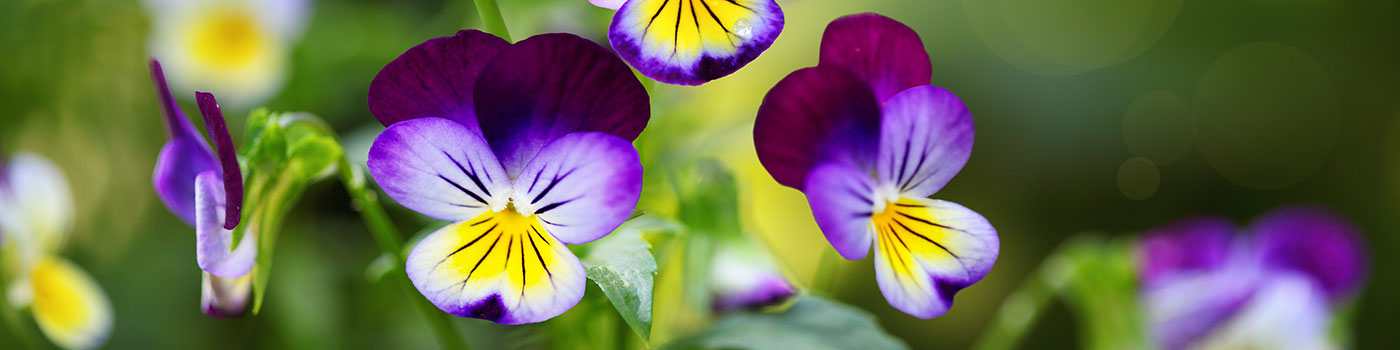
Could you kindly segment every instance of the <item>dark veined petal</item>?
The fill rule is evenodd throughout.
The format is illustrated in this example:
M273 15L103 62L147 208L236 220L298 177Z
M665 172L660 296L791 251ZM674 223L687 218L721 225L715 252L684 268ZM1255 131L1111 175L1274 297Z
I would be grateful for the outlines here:
M1180 220L1146 232L1137 246L1139 277L1145 285L1151 286L1172 280L1184 274L1193 274L1220 268L1226 263L1227 255L1231 249L1232 236L1236 230L1234 224L1224 218L1214 217L1197 217Z
M813 67L795 71L776 84L766 95L758 111L754 127L754 140L759 160L779 184L802 190L808 172L813 166L828 161L846 162L863 171L873 173L879 142L880 109L869 88L853 76L840 69Z
M999 254L999 239L995 230L985 218L961 205L951 202L921 198L902 197L871 218L876 230L876 268L878 284L887 301L897 309L914 316L927 319L942 315L951 307L955 293L979 281L990 271Z
M868 84L879 101L883 101L908 88L929 84L931 79L931 63L923 44L917 33L907 26L893 19L875 13L865 13L842 17L830 23L824 32L821 45L819 66L840 66L850 71Z
M74 264L56 256L44 256L35 266L29 275L34 297L32 307L36 322L44 335L56 345L68 349L94 349L103 344L111 333L113 322L112 306L101 288L90 275Z
M160 63L152 58L151 63L151 75L161 102L164 119L170 140L163 146L157 160L153 175L153 185L160 199L171 212L189 225L194 226L194 178L200 173L212 170L217 170L219 166L210 147L180 109L166 82Z
M889 99L883 107L879 156L877 171L881 184L893 185L902 193L916 197L927 197L938 191L958 173L970 158L974 136L973 118L959 98L943 88L925 85L906 90Z
M450 37L440 37L429 40L410 49L384 67L371 82L368 98L368 106L374 117L386 126L406 120L424 117L438 117L454 120L472 130L478 130L473 101L473 91L476 82L488 61L511 44L502 39L477 30L463 30Z
M535 216L524 216L515 210L488 211L477 217L447 226L427 236L414 247L407 260L407 273L417 289L439 309L458 316L483 319L503 324L516 324L540 322L561 314L574 306L583 297L585 286L585 273L582 265L565 244L548 232Z
M647 93L630 69L609 50L593 42L571 34L543 34L525 39L504 50L489 64L480 77L475 94L477 116L483 133L508 174L516 178L524 166L544 146L565 135L579 131L595 131L611 134L629 141L634 140L648 123L650 110Z
M863 259L868 254L874 235L874 227L870 219L877 199L874 180L869 173L845 163L830 162L815 166L806 178L805 194L816 222L829 242L841 256L849 260Z
M510 181L482 137L458 123L447 119L431 117L414 119L393 124L376 138L369 151L367 165L372 176L386 194L405 207L434 218L450 221L466 220L487 211L505 209Z
M196 179L196 223L197 263L201 269L217 277L232 278L246 275L253 268L258 250L257 245L257 232L249 230L238 243L232 241L232 232L224 227L225 197L218 175L212 170L199 175Z
M629 141L612 135L595 132L580 132L564 136L542 149L535 158L528 163L514 182L515 206L521 213L532 214L561 241L571 244L584 244L607 235L628 219L633 212L640 196L642 184L642 169L638 154Z
M232 229L238 225L240 219L243 202L243 181L240 167L234 147L224 118L215 97L209 93L196 91L196 99L210 137L214 142L221 167L221 173L225 195L227 199L225 215L224 228Z
M645 75L659 81L674 84L697 85L729 75L755 59L777 39L784 25L784 15L775 0L631 0L622 5L612 22L609 32L609 40L620 55Z
M1317 207L1295 206L1271 211L1256 222L1252 228L1264 263L1269 267L1296 271L1310 277L1326 291L1329 297L1334 299L1350 295L1365 281L1367 270L1367 256L1359 234L1352 223L1333 211Z

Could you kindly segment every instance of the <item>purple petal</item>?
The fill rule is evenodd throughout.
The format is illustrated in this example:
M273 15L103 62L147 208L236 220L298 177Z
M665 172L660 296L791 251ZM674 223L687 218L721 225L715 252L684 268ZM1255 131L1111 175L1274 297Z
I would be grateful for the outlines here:
M239 224L243 202L243 184L241 171L232 141L218 103L213 95L209 93L196 91L196 99L210 136L216 145L216 149L221 165L224 190L228 199L226 203L227 207L224 228L231 230Z
M151 76L162 104L164 118L170 140L162 148L153 173L153 185L159 197L170 211L186 223L193 226L195 221L194 208L194 179L199 173L218 169L218 164L210 147L182 112L168 86L160 63L152 58L151 63Z
M639 199L642 185L642 169L637 152L629 141L612 135L595 132L580 132L563 136L542 149L535 158L528 163L514 182L515 204L520 213L536 215L546 229L560 240L570 244L584 244L607 235L630 217Z
M543 147L556 139L577 131L595 131L611 134L629 141L634 140L648 123L650 109L647 93L630 69L605 47L571 34L544 34L523 40L503 50L483 71L475 91L476 110L482 131L506 170L512 177L519 176L521 168Z
M216 318L227 318L243 316L246 312L251 289L252 274L241 276L237 278L221 278L206 272L202 274L201 309L206 315Z
M970 158L973 145L974 131L972 116L958 97L943 88L926 85L906 90L889 99L883 109L879 156L877 170L881 183L896 186L902 194L926 198L938 191L958 173Z
M628 0L589 0L590 3L596 6L603 8L614 10L618 10Z
M992 268L999 254L999 239L996 231L983 216L956 203L917 197L902 197L897 202L889 204L872 218L876 231L876 275L881 291L891 306L913 316L927 319L940 316L948 311L957 292L981 280Z
M766 95L759 109L754 128L754 141L760 161L778 183L801 190L808 172L813 166L828 161L846 162L864 171L873 172L879 143L880 109L869 88L848 73L838 69L814 67L795 71L776 84Z
M873 238L873 228L870 215L874 207L876 197L874 180L869 173L844 163L832 162L816 166L806 178L805 193L816 222L826 238L840 255L849 260L863 259L868 254Z
M1150 286L1159 284L1184 274L1190 274L1220 268L1226 261L1231 248L1231 237L1236 229L1233 223L1225 219L1217 217L1194 217L1174 222L1146 232L1137 247L1139 275L1144 284Z
M1309 277L1294 273L1281 273L1268 276L1260 282L1258 288L1244 305L1231 315L1229 320L1212 328L1207 336L1187 346L1194 349L1340 349L1329 337L1333 317L1327 296Z
M839 18L829 24L825 31L821 44L819 66L839 66L848 70L868 84L879 101L883 101L908 88L929 84L931 80L931 64L922 42L917 33L907 26L893 19L873 13L864 13Z
M781 304L796 293L796 289L778 269L771 255L750 243L751 242L724 242L716 250L710 271L710 279L714 296L712 307L716 310L725 310L739 308L760 308Z
M257 232L247 230L235 249L231 231L225 228L223 217L225 211L225 194L219 185L220 179L214 170L199 174L196 180L196 209L197 263L201 269L217 277L232 278L246 275L253 267L258 250L256 240Z
M512 211L482 213L480 217L450 225L430 234L414 246L406 262L407 275L421 294L440 309L457 316L477 318L503 324L515 324L541 322L567 311L579 302L584 294L586 276L583 266L566 245L541 227L535 218L522 216Z
M1240 257L1247 256L1248 252L1232 248L1231 256L1237 257L1220 268L1179 275L1170 280L1145 288L1142 296L1153 339L1161 347L1167 349L1183 349L1201 340L1236 314L1253 296L1262 277L1259 270L1249 261Z
M472 218L486 211L505 209L510 181L481 135L458 123L447 119L430 117L404 121L391 125L376 138L369 152L367 165L372 176L388 195L402 205L427 216L448 221L458 221Z
M662 82L674 84L697 85L729 75L755 59L775 41L784 26L784 15L775 0L710 0L688 1L652 0L632 0L626 2L615 16L609 31L609 41L620 55L645 75Z
M195 226L195 178L199 173L218 170L219 166L207 144L201 139L178 138L167 142L160 151L153 176L153 184L158 195L170 211L189 225Z
M1319 207L1295 206L1272 211L1264 216L1252 227L1263 262L1270 267L1295 271L1311 277L1325 289L1329 297L1334 299L1350 295L1360 286L1366 277L1367 263L1366 253L1359 234L1353 224L1337 213Z
M473 101L473 89L480 74L489 61L511 44L495 36L475 30L463 30L450 37L440 37L429 40L410 49L388 64L376 75L369 88L368 105L373 115L386 126L402 121L424 117L438 117L454 120L472 130L478 130Z

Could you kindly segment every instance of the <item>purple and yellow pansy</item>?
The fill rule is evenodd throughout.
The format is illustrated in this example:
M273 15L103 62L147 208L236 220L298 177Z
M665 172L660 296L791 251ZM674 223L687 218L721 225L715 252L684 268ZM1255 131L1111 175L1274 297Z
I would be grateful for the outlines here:
M1147 232L1137 246L1139 276L1153 343L1164 349L1210 348L1281 348L1324 349L1340 347L1331 338L1331 325L1337 310L1354 296L1366 277L1366 253L1356 228L1343 217L1329 210L1311 206L1290 206L1267 213L1248 229L1248 235L1238 235L1234 224L1222 218L1202 217L1184 219Z
M235 244L232 231L240 223L243 201L243 177L223 115L214 95L197 91L196 99L210 136L216 147L217 153L192 125L181 110L168 86L160 63L153 59L151 63L152 78L163 107L163 113L170 139L163 147L157 160L152 182L159 197L171 212L196 229L196 262L204 272L202 310L210 316L221 317L241 316L245 311L250 290L250 277L258 251L257 232L248 231Z
M688 85L697 85L729 75L755 59L775 41L784 26L783 12L775 0L589 0L596 6L617 10L609 30L609 40L613 48L628 62L644 75L665 83Z
M852 260L864 258L874 245L877 280L883 294L893 307L919 318L933 318L947 312L955 293L979 281L992 267L1000 250L997 232L983 216L959 204L929 198L951 180L970 158L974 132L972 116L959 98L944 88L930 85L931 65L919 36L912 29L892 19L876 14L859 14L839 18L829 24L822 39L819 65L790 73L766 94L755 121L754 139L760 161L778 183L804 192L823 234L841 256Z
M376 138L367 156L370 173L386 194L404 206L424 215L453 223L430 234L414 246L406 262L407 274L417 289L438 308L455 315L511 324L541 322L569 310L584 296L586 270L566 244L584 244L607 235L630 217L640 196L642 168L632 143L648 122L650 110L647 93L628 67L603 46L570 34L547 34L534 36L513 44L477 30L464 30L452 36L432 39L412 48L386 66L372 81L367 102L374 116L388 128Z

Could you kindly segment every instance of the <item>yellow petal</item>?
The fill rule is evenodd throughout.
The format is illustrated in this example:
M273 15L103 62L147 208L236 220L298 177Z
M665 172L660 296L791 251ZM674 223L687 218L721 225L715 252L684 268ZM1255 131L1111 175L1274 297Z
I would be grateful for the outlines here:
M42 332L55 344L65 349L88 349L97 347L104 342L110 333L112 325L112 313L110 303L102 290L88 274L73 264L58 257L49 256L40 260L29 275L33 290L33 309L36 320Z

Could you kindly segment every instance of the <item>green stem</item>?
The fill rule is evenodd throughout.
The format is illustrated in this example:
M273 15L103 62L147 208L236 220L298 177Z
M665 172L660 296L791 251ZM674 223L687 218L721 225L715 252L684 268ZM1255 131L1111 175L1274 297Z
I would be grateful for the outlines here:
M509 42L511 39L498 6L495 0L474 0L478 13L484 24L486 31L503 39Z
M972 348L976 350L1002 350L1015 348L1024 336L1030 327L1051 302L1056 293L1056 284L1052 278L1054 264L1049 264L1034 274L1006 298L993 321L981 335Z
M402 247L401 236L378 200L377 193L369 189L361 169L342 157L339 166L342 181L357 207L367 228L371 233L376 243L383 252L392 258L393 264L391 270L402 290L435 334L444 349L468 349L467 345L453 328L447 315L417 295L416 289L406 275L405 265L407 254Z

